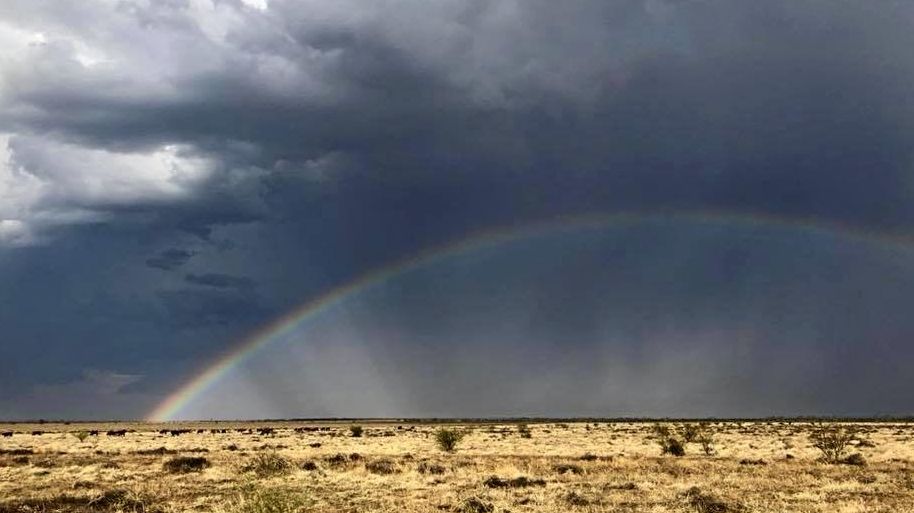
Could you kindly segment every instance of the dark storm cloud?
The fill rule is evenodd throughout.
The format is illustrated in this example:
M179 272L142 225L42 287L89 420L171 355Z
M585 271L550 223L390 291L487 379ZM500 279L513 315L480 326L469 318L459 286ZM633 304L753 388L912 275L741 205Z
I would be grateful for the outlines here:
M199 275L195 274L189 274L184 277L185 281L192 284L221 289L228 289L249 290L253 288L254 282L250 278L234 276L226 274L214 273L208 273Z
M272 0L265 11L238 1L101 2L57 3L11 0L0 6L0 310L4 356L17 363L36 356L27 343L39 337L57 354L33 372L7 370L6 382L29 384L78 380L80 369L110 368L157 383L174 376L151 362L179 362L191 367L271 317L367 270L486 226L518 225L560 214L626 211L725 210L792 217L908 236L913 231L914 63L912 59L914 8L902 2L864 3L799 1L743 2L639 0L560 2L405 1L393 4ZM637 305L663 304L666 311L691 311L708 300L708 320L741 281L760 274L752 252L738 244L710 269L699 259L739 233L676 248L684 261L658 263L642 233L605 249L608 255L679 282L685 292L657 297L659 284L630 282L623 294ZM580 274L558 270L528 306L529 330L554 336L602 332L603 290L586 285L601 259L580 255ZM898 335L908 328L895 319L880 325L874 318L841 331ZM809 306L810 298L792 297L824 331L838 313ZM773 257L763 263L777 280L788 282L791 260ZM870 271L841 262L832 271L834 279L860 279ZM707 290L696 293L681 276L697 276ZM76 347L91 345L64 370ZM827 285L810 283L812 298ZM875 292L860 309L874 308Z
M158 299L165 308L169 321L178 329L199 328L214 325L225 325L248 326L253 322L264 322L267 318L262 307L246 287L243 291L229 291L197 289L161 290L157 292ZM208 282L217 281L204 278L202 281Z
M156 256L146 260L146 266L164 270L174 270L184 265L195 255L189 251L177 248L171 248L161 252Z

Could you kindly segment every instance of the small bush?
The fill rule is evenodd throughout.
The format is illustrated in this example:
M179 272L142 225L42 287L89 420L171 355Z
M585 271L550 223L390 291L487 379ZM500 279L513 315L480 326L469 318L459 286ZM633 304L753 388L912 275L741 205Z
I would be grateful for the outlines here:
M177 457L169 460L163 464L163 468L170 473L180 473L199 472L209 467L210 463L205 457Z
M762 459L741 459L739 462L740 465L745 465L760 466L767 465L766 461Z
M305 496L300 493L278 488L263 489L255 488L247 488L238 494L234 501L230 503L226 509L230 513L298 513L307 510L312 504Z
M698 513L720 513L741 512L745 510L740 505L731 505L724 502L712 494L706 493L696 487L692 487L683 494L686 503L693 508Z
M312 461L304 461L300 466L301 469L307 471L315 471L319 469L319 468L316 462Z
M370 472L375 474L384 475L399 473L400 470L395 461L388 459L381 459L366 463L365 468Z
M697 439L702 430L698 424L685 424L682 429L682 438L685 443L691 443L698 440Z
M84 442L89 436L89 432L87 431L79 431L77 432L70 433L80 442Z
M672 429L667 424L654 424L652 428L654 438L660 446L662 455L669 454L675 456L685 456L685 451L684 444L675 435Z
M323 458L329 467L349 467L353 463L363 459L359 453L353 453L349 455L342 453L336 453L338 454L330 455Z
M463 434L456 430L444 428L441 428L435 434L435 440L440 449L447 452L453 452L456 448L457 444L462 440Z
M676 438L671 437L664 440L660 440L661 450L661 454L664 455L669 454L675 456L680 457L685 455L685 449L682 443Z
M521 438L527 439L532 438L532 433L528 425L524 424L520 424L517 428L518 433Z
M444 466L423 461L418 465L417 470L420 474L426 474L437 475L444 474L446 470Z
M581 495L574 491L570 491L564 498L566 503L572 506L587 506L591 503L587 498Z
M348 428L352 437L362 437L364 431L362 426L357 425L353 425Z
M697 436L695 441L700 444L703 452L706 456L710 456L714 454L715 450L713 446L714 442L714 438L712 432L708 430L702 430Z
M275 453L260 453L252 459L253 460L241 469L247 472L252 472L259 477L266 477L287 474L293 470L294 466L289 460Z
M855 453L841 459L840 463L848 465L861 466L866 466L866 459L859 453Z
M495 508L493 504L478 497L470 497L463 500L456 508L457 512L462 513L490 513L494 512Z
M552 467L556 472L561 474L568 473L579 475L583 473L583 469L581 466L573 464L557 464Z
M534 486L545 486L546 482L542 479L531 479L523 476L511 479L503 479L496 476L491 476L482 483L489 488L518 488Z
M836 426L820 426L814 428L810 436L813 446L821 451L823 461L833 464L840 463L848 446L855 436L853 430Z

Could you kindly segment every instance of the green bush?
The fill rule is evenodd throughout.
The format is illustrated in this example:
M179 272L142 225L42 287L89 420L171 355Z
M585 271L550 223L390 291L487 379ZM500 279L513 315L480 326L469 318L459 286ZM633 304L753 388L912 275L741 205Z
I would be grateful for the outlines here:
M352 437L361 437L363 434L363 427L358 425L353 425L349 427L350 433Z
M461 441L464 435L460 432L454 429L440 428L435 434L435 440L440 449L447 452L453 452L456 448L457 444Z

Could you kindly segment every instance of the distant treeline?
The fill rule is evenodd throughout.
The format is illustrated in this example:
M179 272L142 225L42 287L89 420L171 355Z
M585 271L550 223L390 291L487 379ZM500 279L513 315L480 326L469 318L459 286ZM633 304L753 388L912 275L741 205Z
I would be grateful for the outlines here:
M899 422L914 422L914 415L898 416L884 415L879 416L791 416L747 417L535 417L415 417L377 417L369 418L347 417L281 418L234 420L218 420L208 419L158 422L126 419L92 420L51 420L45 419L0 421L4 424L94 424L117 423L160 424L177 423L257 423L276 422L299 423L393 423L416 424L464 424L539 423L643 423L666 422L709 422L726 423L749 422L843 422L870 423Z

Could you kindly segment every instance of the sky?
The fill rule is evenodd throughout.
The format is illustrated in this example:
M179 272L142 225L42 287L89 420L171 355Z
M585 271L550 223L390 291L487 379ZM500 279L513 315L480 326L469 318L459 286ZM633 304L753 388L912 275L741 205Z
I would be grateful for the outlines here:
M0 419L146 419L224 356L257 345L215 380L192 391L165 416L174 419L405 416L602 416L914 415L909 363L914 354L914 98L914 5L906 1L526 0L3 0L0 14ZM269 328L301 305L335 298L279 334Z

